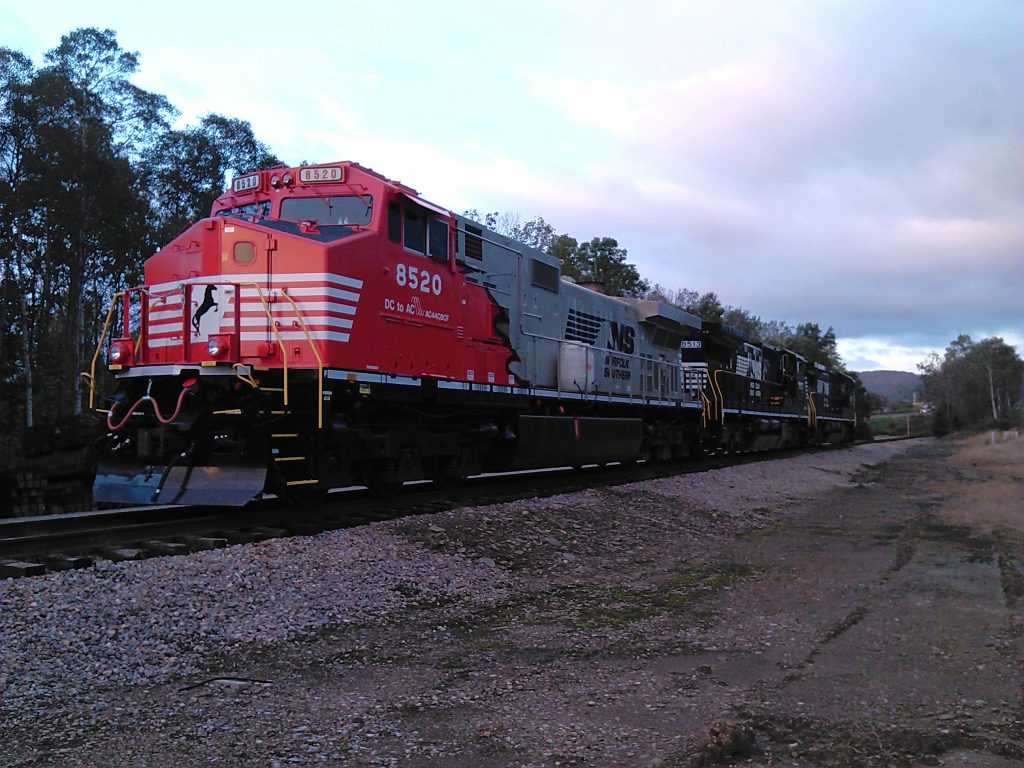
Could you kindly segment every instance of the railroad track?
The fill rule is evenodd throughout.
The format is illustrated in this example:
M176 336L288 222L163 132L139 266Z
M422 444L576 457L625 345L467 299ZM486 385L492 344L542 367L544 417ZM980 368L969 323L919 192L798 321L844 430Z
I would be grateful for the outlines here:
M776 460L799 454L808 454L806 450L705 457L680 463L592 466L577 470L566 468L470 478L459 490L443 490L425 482L406 485L401 494L385 499L372 497L366 489L344 489L333 493L320 505L304 508L287 506L271 498L241 509L234 507L149 506L32 517L0 519L0 578L36 576L50 572L89 567L99 560L128 560L183 554L287 536L307 535L416 514L432 513L463 506L478 506L705 471L727 466ZM837 450L830 446L815 450Z

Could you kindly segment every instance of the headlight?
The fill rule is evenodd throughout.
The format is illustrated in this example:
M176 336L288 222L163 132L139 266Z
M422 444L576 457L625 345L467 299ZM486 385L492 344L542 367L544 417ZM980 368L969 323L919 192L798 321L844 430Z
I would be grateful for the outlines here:
M229 346L228 341L222 337L214 336L209 338L207 345L207 351L210 356L214 358L218 358L223 356L227 353Z
M130 364L132 355L132 341L129 339L119 339L111 342L108 353L109 361L111 364L118 365Z

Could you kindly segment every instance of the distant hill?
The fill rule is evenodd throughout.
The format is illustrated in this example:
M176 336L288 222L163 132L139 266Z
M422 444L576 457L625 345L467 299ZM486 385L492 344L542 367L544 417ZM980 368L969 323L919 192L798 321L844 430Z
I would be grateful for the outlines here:
M885 370L858 372L860 377L867 391L883 396L889 403L894 404L904 401L912 401L915 390L920 392L920 376L909 372Z

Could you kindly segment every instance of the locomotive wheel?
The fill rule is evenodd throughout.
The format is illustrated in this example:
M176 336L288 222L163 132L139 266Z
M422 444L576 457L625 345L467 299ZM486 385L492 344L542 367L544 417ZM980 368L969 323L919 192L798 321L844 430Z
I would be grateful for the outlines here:
M432 480L435 486L441 490L454 490L460 487L465 480L465 476L458 471L456 462L453 460L441 460L434 468L431 474Z
M397 495L403 489L403 481L395 479L394 467L385 462L377 465L370 465L365 467L363 481L365 485L376 498L389 498Z
M403 483L396 475L394 462L386 461L368 461L360 463L358 482L367 486L371 494L379 499L388 499L399 494Z
M374 477L367 480L366 485L372 495L378 498L390 498L399 494L403 487L403 483L389 480L385 480L379 477Z

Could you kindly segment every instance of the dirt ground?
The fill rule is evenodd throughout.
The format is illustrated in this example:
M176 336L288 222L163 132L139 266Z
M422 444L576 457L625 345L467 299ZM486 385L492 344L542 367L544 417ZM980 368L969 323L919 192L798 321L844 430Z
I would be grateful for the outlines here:
M474 558L499 572L500 597L482 602L442 598L405 584L407 607L369 620L329 627L300 639L207 659L205 675L120 691L96 717L104 733L68 741L55 722L39 762L23 758L18 765L457 766L760 766L950 766L1002 768L1024 764L1024 440L990 445L978 440L918 442L881 463L869 464L825 494L793 486L785 502L759 509L755 524L729 527L729 512L703 505L679 513L659 487L595 490L604 513L574 508L572 501L514 516L469 512L402 521L395 531L421 547Z

